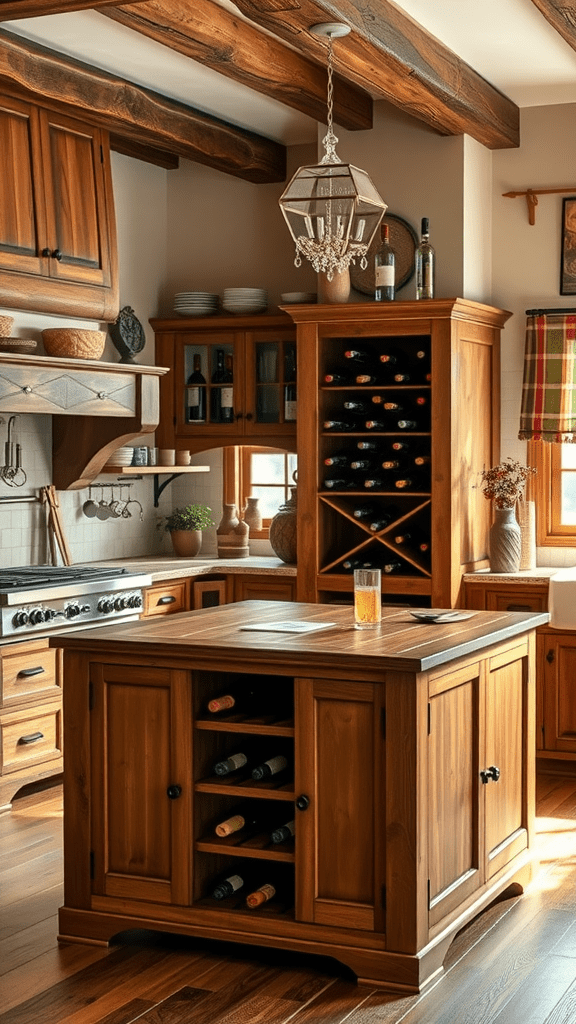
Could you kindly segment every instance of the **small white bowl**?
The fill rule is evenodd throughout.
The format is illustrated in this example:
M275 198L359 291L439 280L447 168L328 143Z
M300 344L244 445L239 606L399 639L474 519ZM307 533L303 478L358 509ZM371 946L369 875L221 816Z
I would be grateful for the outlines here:
M284 304L307 303L313 303L317 301L317 297L316 293L295 292L281 293L281 299Z

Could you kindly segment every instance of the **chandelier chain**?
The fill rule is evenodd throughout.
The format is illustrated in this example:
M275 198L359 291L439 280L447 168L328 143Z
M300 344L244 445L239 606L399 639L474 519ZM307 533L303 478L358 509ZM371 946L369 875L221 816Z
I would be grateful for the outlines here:
M320 162L321 164L334 163L341 163L340 159L336 153L335 148L338 140L333 131L333 47L332 34L328 34L327 84L327 133L323 140L323 144L325 149L325 153Z

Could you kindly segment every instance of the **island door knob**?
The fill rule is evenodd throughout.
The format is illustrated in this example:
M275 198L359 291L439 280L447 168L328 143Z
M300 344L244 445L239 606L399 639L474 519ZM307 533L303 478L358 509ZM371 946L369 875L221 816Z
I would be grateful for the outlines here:
M309 807L310 803L310 798L305 794L301 794L296 798L295 803L297 809L303 811Z
M169 799L174 800L179 798L182 792L182 786L175 784L177 785L170 785L167 789L167 795Z
M488 784L491 780L496 782L499 780L501 772L499 768L495 766L491 766L486 769L482 769L480 772L481 779L483 784Z
M59 262L62 260L62 254L60 250L59 249L55 249L51 254L54 259Z

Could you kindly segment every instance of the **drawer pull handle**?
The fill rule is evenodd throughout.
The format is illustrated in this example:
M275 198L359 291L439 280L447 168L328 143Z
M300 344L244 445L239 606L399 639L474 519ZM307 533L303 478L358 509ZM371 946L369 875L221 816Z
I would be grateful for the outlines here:
M491 766L486 769L482 769L480 772L481 779L483 784L488 784L492 780L496 782L500 779L500 769L495 766Z
M555 658L555 654L553 649L549 649L546 655L546 659L549 664L553 662Z
M506 610L512 612L530 612L533 610L529 605L515 604L511 604L507 606Z
M26 745L34 743L44 738L44 734L39 731L34 733L23 736L18 740L18 744Z
M173 603L177 600L173 595L168 595L160 598L157 603L159 605L165 605Z
M36 667L23 669L17 674L17 678L21 677L26 678L40 674L45 673L45 668L41 666Z
M167 789L167 796L172 800L178 799L181 795L182 791L182 787L176 784L174 785L170 785Z

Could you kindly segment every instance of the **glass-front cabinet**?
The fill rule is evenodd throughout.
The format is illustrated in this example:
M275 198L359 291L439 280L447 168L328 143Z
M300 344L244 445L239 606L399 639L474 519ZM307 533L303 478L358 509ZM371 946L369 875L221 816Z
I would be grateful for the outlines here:
M156 363L172 367L173 372L166 377L161 395L161 423L157 432L158 446L200 450L229 443L253 443L295 449L297 404L296 377L297 368L295 327L285 315L249 317L218 317L150 322L156 333Z

